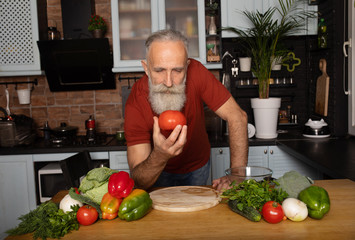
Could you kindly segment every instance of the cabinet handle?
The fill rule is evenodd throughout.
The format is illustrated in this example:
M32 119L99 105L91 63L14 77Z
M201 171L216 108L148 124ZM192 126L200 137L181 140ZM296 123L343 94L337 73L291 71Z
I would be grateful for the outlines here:
M273 150L270 150L270 154L273 154Z
M222 154L223 154L223 149L219 149L219 153Z
M264 151L264 154L268 154L266 153L268 152L266 148Z

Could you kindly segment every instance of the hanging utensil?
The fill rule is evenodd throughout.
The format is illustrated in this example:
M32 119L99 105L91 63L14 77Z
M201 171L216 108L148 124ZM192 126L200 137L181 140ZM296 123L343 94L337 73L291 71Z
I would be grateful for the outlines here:
M11 114L9 107L9 92L7 86L5 89L5 93L7 102L6 109L7 115L10 116Z
M229 73L223 73L222 82L222 83L230 93L231 90L231 82Z

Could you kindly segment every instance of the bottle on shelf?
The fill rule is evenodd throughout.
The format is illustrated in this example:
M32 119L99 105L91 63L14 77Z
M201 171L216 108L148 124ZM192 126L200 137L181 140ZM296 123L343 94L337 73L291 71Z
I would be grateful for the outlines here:
M211 35L216 35L217 33L217 27L215 21L215 16L211 16L210 19L210 23L208 29L208 34Z
M321 18L319 23L318 26L318 47L321 48L327 48L327 26L324 20L324 18Z

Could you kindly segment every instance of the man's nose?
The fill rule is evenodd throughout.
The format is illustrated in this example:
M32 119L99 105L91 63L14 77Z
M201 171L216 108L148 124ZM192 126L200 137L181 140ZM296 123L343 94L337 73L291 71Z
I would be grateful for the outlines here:
M166 75L164 83L167 87L171 87L173 85L173 81L172 74L168 72Z

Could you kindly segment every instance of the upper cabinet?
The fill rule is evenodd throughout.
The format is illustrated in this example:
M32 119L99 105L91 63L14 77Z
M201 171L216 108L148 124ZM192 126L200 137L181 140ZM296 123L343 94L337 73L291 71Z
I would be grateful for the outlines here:
M242 0L222 0L221 3L221 23L222 27L233 27L242 29L246 29L250 27L250 23L249 23L247 18L244 16L243 11L255 11L264 12L270 7L279 5L278 0L252 0L248 1ZM317 34L317 18L308 18L306 24L305 28L292 35L308 35ZM310 5L304 0L303 3L299 5L299 8L303 7L302 8L307 11L312 11L316 13L318 9L317 5ZM236 34L230 31L222 31L222 38L234 37L238 37Z
M2 22L0 26L1 37L0 52L1 50L0 65L0 76L14 76L37 75L41 75L42 73L40 65L40 60L38 48L36 43L39 38L37 2L36 0L23 0L19 1L5 0L0 3L0 9L2 17Z
M209 68L216 68L216 64L208 64L206 60L206 40L205 15L204 0L116 0L111 0L112 19L113 53L114 63L113 72L120 72L143 71L141 64L141 60L145 59L145 41L151 33L163 29L174 29L180 31L188 38L189 44L188 52L190 57L198 60Z

